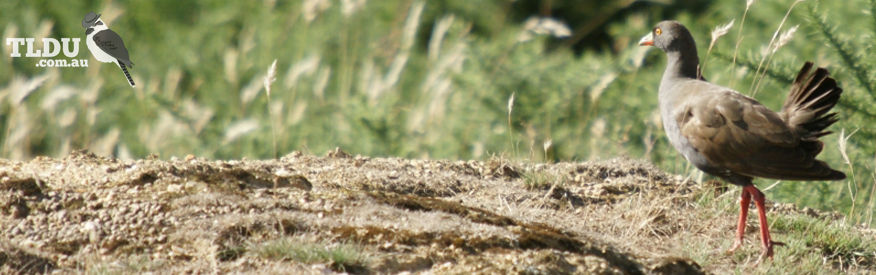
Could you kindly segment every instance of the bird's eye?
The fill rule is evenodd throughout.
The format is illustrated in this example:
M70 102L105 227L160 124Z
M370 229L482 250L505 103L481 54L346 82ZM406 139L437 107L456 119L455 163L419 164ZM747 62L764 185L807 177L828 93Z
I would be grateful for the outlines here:
M655 34L657 35L661 35L662 33L662 29L660 28L656 28L654 31Z
M103 25L103 22L98 21L96 24L97 25Z

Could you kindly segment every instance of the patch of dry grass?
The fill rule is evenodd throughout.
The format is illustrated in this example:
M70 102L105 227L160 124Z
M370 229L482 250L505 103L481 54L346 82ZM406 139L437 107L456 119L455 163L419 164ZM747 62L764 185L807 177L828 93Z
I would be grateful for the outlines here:
M780 204L771 206L770 216L776 240L788 242L788 246L778 248L775 260L753 268L751 264L758 254L756 222L750 223L745 247L735 254L726 255L735 227L738 191L713 182L701 184L665 173L644 162L621 159L600 162L536 164L494 158L487 162L414 160L352 156L335 149L326 158L296 153L274 161L139 160L123 161L78 153L63 159L40 158L29 162L8 162L1 169L0 195L12 202L0 205L0 236L10 242L0 252L31 251L55 270L104 274L139 272L270 272L274 270L296 270L300 272L395 272L480 273L539 272L630 273L727 272L769 274L779 270L796 273L865 271L875 266L870 256L876 249L865 240L874 238L873 231L843 225L837 217ZM269 184L292 178L309 182L305 185ZM23 190L17 182L32 182L36 183ZM23 208L27 214L15 215L9 210ZM10 262L3 268L20 270Z

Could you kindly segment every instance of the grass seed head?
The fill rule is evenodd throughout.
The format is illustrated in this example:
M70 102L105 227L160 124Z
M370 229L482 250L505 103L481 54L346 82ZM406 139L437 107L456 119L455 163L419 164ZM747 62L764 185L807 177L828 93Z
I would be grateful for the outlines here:
M788 43L793 37L795 33L799 26L800 25L795 25L789 29L784 32L781 33L777 42L772 51L774 54L779 49Z
M277 59L275 59L272 63L268 69L267 75L264 78L264 85L267 96L270 96L272 83L276 81L276 77Z

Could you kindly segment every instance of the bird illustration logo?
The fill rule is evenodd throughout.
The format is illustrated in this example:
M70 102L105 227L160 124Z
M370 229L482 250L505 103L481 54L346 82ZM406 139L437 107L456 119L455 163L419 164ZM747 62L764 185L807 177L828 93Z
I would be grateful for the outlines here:
M131 87L135 87L135 83L132 78L127 68L132 68L133 64L129 58L129 54L121 37L115 32L109 29L107 25L100 19L100 15L93 12L88 12L82 21L82 25L86 30L86 45L96 60L106 63L115 63L123 72L127 80Z

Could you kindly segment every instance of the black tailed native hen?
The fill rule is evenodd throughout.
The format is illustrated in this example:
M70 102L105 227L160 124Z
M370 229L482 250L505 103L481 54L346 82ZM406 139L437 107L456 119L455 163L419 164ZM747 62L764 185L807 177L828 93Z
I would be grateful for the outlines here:
M824 145L817 139L832 132L824 130L838 120L836 113L827 113L838 101L842 92L825 68L818 68L811 74L812 62L806 62L794 80L787 98L780 112L774 112L753 99L732 89L709 83L699 75L699 63L695 43L689 31L681 24L675 21L662 21L638 43L643 46L654 46L665 52L668 60L659 88L658 101L664 128L671 144L691 163L704 172L719 177L732 184L742 186L741 207L735 241L729 252L736 251L742 244L748 210L752 197L757 207L763 250L757 262L773 255L773 246L783 244L771 240L764 208L764 194L751 183L754 177L793 180L839 180L845 178L845 174L830 168L826 163L815 158L821 151Z

